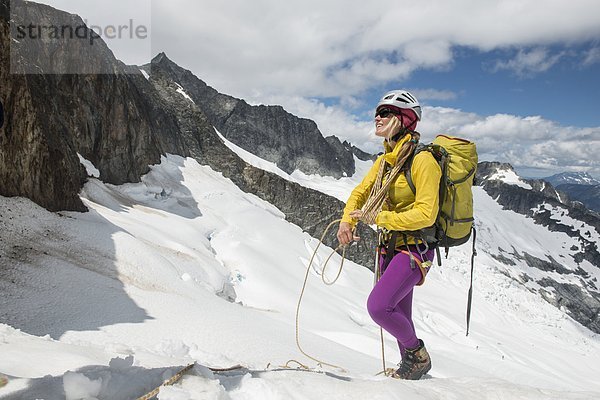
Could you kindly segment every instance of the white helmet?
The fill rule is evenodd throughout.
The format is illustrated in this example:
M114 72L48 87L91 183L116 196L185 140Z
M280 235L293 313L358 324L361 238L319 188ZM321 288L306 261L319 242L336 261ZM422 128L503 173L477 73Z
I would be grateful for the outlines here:
M379 102L377 106L378 110L380 106L387 105L394 106L403 109L412 109L416 114L419 121L420 121L422 116L421 109L420 105L417 99L412 94L405 90L392 90L384 95Z

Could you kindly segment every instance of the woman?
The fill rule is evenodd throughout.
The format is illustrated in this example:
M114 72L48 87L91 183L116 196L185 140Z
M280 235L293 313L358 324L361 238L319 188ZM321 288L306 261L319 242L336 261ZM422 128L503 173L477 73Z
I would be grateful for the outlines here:
M417 238L407 233L417 231L434 225L438 212L439 185L441 174L440 166L430 152L424 151L412 156L412 150L420 135L414 130L421 117L421 108L416 98L405 90L395 90L385 94L378 104L375 117L375 135L384 138L385 153L378 158L364 179L352 192L347 202L337 235L340 244L345 245L360 238L354 235L354 229L359 219L363 219L364 215L362 208L369 200L374 185L386 181L385 171L390 171L395 166L411 169L411 174L416 190L416 194L411 190L403 173L398 174L389 183L389 191L384 189L387 198L373 221L383 232L400 231L400 239L396 240L394 255L381 256L380 263L382 275L370 294L367 304L368 311L373 320L398 340L402 361L393 376L397 378L418 380L431 369L431 361L423 341L417 338L412 318L412 306L413 288L423 282L434 255L434 250ZM380 247L384 252L386 247L391 250L395 247L384 243ZM391 240L387 233L387 241Z

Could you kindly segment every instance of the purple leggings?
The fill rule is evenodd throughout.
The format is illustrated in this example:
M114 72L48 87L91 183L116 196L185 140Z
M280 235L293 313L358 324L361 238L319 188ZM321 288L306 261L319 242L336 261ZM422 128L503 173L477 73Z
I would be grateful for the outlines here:
M384 329L397 339L402 356L406 348L416 348L419 344L412 319L412 306L413 288L422 280L422 273L418 266L411 270L409 255L402 253L397 253L385 269L380 279L374 287L368 298L367 305L368 312L373 320ZM434 256L434 250L429 250L424 254L424 258L432 261ZM417 260L421 259L420 255L415 251L411 251ZM383 256L379 265L383 265Z

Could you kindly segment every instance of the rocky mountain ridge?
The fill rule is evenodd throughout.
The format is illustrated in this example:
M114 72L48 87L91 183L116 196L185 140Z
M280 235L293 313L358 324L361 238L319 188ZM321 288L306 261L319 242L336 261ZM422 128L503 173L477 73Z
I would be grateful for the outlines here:
M145 66L149 73L149 80L161 97L164 105L177 119L181 128L182 136L190 155L202 164L209 166L231 180L244 191L254 194L279 208L286 216L286 220L299 226L314 237L320 237L329 223L340 217L344 205L341 201L322 193L286 180L276 175L248 164L241 159L224 144L218 136L202 108L191 99L183 95L180 90L182 86L177 80L177 74L173 74L173 68L180 68L170 61L165 63L165 55L159 55L149 65ZM349 259L371 268L373 263L371 251L376 241L375 233L368 228L364 228L361 241L346 253ZM336 247L337 243L334 229L324 239L325 244Z
M354 162L349 142L344 144L336 137L324 138L314 121L297 117L287 112L280 106L250 105L243 100L220 93L188 71L171 61L165 53L161 53L152 60L152 64L158 66L180 85L207 117L208 121L226 138L246 150L266 160L273 162L290 175L296 168L308 174L330 175L335 177L350 176L354 174ZM149 69L147 65L142 68Z
M556 189L566 194L574 202L578 202L593 211L600 213L600 181L589 174L584 172L564 172L547 177L542 179L547 182L551 183Z

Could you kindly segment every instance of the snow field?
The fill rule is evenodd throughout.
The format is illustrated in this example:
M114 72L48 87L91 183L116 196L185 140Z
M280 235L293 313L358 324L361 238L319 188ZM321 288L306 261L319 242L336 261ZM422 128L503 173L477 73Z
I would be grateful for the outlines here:
M138 183L115 187L91 178L81 195L91 212L52 214L23 199L0 198L7 250L29 238L36 252L20 259L1 257L0 267L13 269L26 284L15 288L7 284L2 309L13 327L0 324L0 371L10 376L10 384L0 390L0 395L18 399L21 394L45 393L48 398L132 398L119 396L150 389L179 367L195 361L200 365L177 385L162 390L159 399L248 399L317 398L434 399L451 396L463 399L538 398L590 399L599 397L600 342L596 336L507 275L507 269L487 254L524 243L532 255L543 255L529 239L544 229L502 209L482 191L475 192L479 229L471 335L465 338L465 312L469 275L470 243L453 250L441 268L434 264L425 285L416 289L414 315L417 331L424 340L433 358L432 378L409 383L373 375L381 370L379 330L366 313L365 303L373 281L372 272L347 260L339 281L333 286L323 285L318 274L331 249L321 246L301 308L301 344L312 355L345 368L346 372L325 368L323 373L260 370L296 359L314 366L295 348L294 313L306 267L317 241L284 220L280 211L252 195L246 194L219 174L191 160L169 155ZM561 235L546 231L539 244L556 243L556 258L569 245ZM227 366L239 363L250 369L215 375L202 366ZM385 338L388 367L399 361L395 341L387 334ZM334 256L326 274L332 279L341 258ZM328 185L311 177L314 188Z

